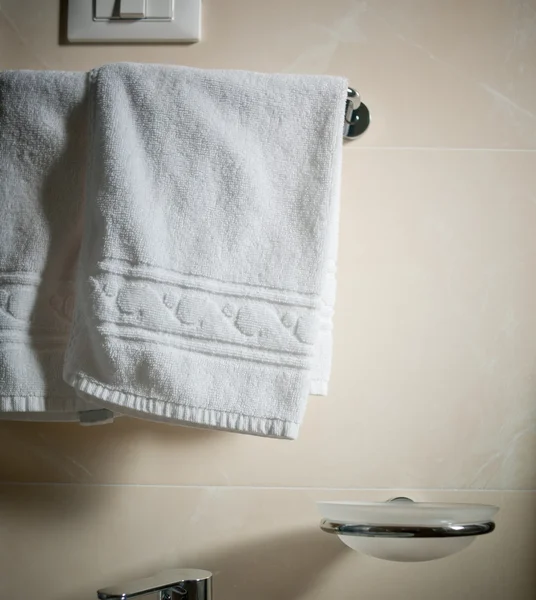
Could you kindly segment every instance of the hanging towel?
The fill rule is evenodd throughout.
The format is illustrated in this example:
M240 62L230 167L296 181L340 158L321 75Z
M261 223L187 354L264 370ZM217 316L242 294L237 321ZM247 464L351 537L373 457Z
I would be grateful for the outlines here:
M0 418L61 421L94 419L94 403L82 400L62 379L64 356L69 334L74 301L74 273L81 239L87 111L85 74L55 72L8 71L0 73L0 263Z
M83 239L77 279L75 315L64 371L65 380L81 393L96 398L102 406L147 417L266 436L296 438L309 391L326 383L329 373L319 341L329 344L329 323L333 296L342 130L347 81L336 77L280 75L116 63L93 71L90 76L90 136Z

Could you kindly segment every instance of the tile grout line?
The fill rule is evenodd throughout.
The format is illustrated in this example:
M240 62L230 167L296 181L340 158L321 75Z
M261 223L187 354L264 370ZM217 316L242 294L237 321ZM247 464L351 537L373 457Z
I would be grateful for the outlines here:
M475 493L536 493L536 489L500 489L454 488L407 488L403 487L381 488L329 487L301 486L259 486L237 485L192 485L158 484L119 483L57 482L22 482L0 481L0 486L11 487L70 487L115 488L184 489L198 490L217 489L232 491L236 490L269 491L290 491L355 492L391 492L395 491L414 492L453 492L462 493L466 492Z
M479 152L502 153L536 153L536 149L489 148L451 147L443 147L439 146L435 147L421 146L361 146L348 143L344 145L343 152L347 151L366 150L408 151L457 152Z

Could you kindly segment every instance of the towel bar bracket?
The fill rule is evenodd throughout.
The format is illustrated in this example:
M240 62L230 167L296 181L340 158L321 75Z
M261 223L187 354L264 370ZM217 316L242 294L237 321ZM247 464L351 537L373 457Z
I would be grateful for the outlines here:
M365 132L369 125L370 121L370 114L366 105L361 102L359 93L352 88L348 88L346 104L344 130L343 134L345 139L351 140Z

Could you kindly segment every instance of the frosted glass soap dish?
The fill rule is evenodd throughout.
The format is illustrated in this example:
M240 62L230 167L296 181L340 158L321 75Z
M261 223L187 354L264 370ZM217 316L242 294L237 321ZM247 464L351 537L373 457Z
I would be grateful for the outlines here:
M322 517L321 526L322 530L328 533L335 534L350 548L381 559L406 562L428 561L444 557L466 548L480 535L491 533L495 528L494 517L500 508L491 505L452 503L428 503L414 502L408 498L401 497L384 502L317 502Z

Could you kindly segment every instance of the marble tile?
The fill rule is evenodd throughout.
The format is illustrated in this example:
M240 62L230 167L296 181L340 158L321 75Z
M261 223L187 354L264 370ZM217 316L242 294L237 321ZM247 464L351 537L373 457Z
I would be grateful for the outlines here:
M44 68L42 64L29 48L25 41L22 37L15 23L2 12L2 8L0 5L0 69L39 69Z
M536 384L536 240L536 153L363 150L345 152L338 295L335 325L334 369L330 395L326 398L311 397L299 440L284 442L121 419L114 424L90 428L68 425L0 424L0 481L31 481L276 486L536 489L536 408L533 395Z
M496 531L478 540L463 552L439 561L417 564L383 562L348 550L336 537L319 531L315 499L347 499L380 500L407 491L397 490L374 492L303 490L268 490L119 486L29 486L0 486L0 520L2 576L0 580L0 597L12 600L91 600L99 588L173 567L205 568L214 572L215 600L293 598L305 600L333 597L342 599L383 600L410 598L417 600L504 599L532 600L536 593L536 578L533 567L536 556L536 493L448 492L421 492L418 499L494 503L500 506Z
M372 125L363 137L345 146L339 279L333 379L329 398L311 398L299 441L285 442L122 419L104 427L0 422L0 482L53 482L57 485L0 485L0 599L90 600L98 587L176 566L204 567L215 571L215 600L355 598L362 600L475 600L532 600L536 595L536 491L499 491L536 489L536 282L536 152L536 3L524 0L331 0L327 2L239 0L203 1L203 42L192 45L65 45L64 0L0 0L0 68L86 70L104 63L127 60L206 67L346 75L371 109ZM418 565L388 563L358 555L318 529L315 499L381 500L406 494L417 500L494 503L500 506L497 531L449 559Z
M107 62L130 60L208 67L346 75L371 109L372 125L364 137L346 146L333 381L329 398L312 398L298 442L283 442L120 419L112 426L92 427L0 422L0 481L60 483L56 485L6 485L0 487L0 599L90 600L98 587L175 566L205 567L215 572L216 600L277 597L313 600L325 597L371 600L533 599L536 595L536 492L470 491L536 489L536 407L536 331L535 300L536 152L444 151L440 148L536 150L536 4L522 0L446 0L335 0L317 3L249 0L204 1L204 40L193 46L73 46L62 43L58 0L2 0L0 8L0 68L85 70ZM318 529L315 499L383 499L406 494L417 500L483 502L501 505L497 530L459 555L421 566L385 563L353 553ZM464 491L407 491L411 488L468 488ZM376 492L326 488L383 488Z
M373 125L358 144L362 145L407 147L536 148L536 35L536 4L522 0L473 0L469 6L456 0L371 0L365 1L333 0L329 2L238 0L230 2L205 1L203 5L204 34L202 43L183 46L164 45L82 46L58 44L62 37L57 0L2 0L0 22L11 24L19 41L0 54L0 67L84 70L107 62L122 61L156 62L216 68L233 68L272 71L344 74L359 91L372 110ZM22 56L16 47L20 42L26 47Z

